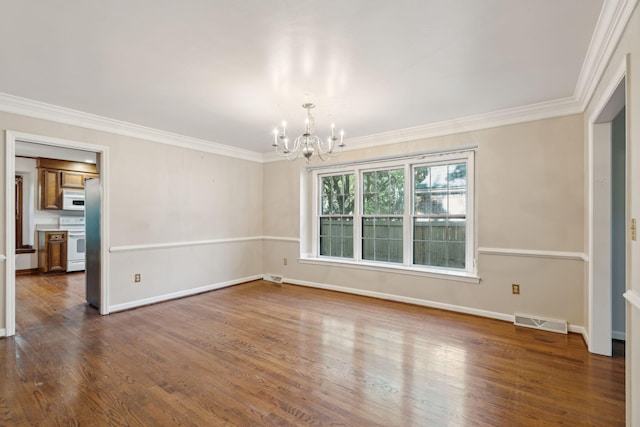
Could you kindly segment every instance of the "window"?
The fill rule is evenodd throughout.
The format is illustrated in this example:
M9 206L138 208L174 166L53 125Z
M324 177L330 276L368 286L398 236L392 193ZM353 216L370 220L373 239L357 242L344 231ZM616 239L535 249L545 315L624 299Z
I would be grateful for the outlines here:
M466 258L465 252L466 240L467 186L467 167L466 163L452 163L429 166L414 166L414 189L413 193L414 201L413 224L413 263L417 265L425 265L438 267L465 268Z
M362 173L363 182L362 197L363 214L362 219L362 259L367 260L393 262L403 262L404 181L404 169L391 169L387 170L367 171Z
M35 253L35 249L29 244L25 244L27 240L23 229L26 222L24 218L24 210L26 186L25 185L25 178L20 175L15 175L15 250L16 254L31 253Z
M313 209L316 226L310 235L314 243L309 257L320 261L352 263L367 267L398 268L417 272L475 277L473 229L473 168L474 150L444 153L391 160L364 162L332 168L319 168L314 170L317 207Z

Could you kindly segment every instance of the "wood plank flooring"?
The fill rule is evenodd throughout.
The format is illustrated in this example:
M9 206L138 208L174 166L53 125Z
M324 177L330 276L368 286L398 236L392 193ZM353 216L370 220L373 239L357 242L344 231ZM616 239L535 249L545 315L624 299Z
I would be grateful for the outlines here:
M611 426L624 425L624 359L590 355L578 334L563 335L513 327L510 323L339 293L259 281L103 317L83 303L83 274L43 277L34 275L17 277L17 336L0 340L0 426L107 426L285 426L289 425L338 426Z

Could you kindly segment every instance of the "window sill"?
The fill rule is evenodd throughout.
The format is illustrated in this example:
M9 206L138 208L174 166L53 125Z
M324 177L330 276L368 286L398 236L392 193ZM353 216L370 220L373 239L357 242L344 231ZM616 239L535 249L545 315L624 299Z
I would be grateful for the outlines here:
M305 257L303 256L297 260L303 264L331 266L335 267L360 269L379 272L403 274L455 281L471 283L480 283L480 277L475 274L463 271L457 271L432 268L425 268L409 267L402 265L360 262L331 258Z

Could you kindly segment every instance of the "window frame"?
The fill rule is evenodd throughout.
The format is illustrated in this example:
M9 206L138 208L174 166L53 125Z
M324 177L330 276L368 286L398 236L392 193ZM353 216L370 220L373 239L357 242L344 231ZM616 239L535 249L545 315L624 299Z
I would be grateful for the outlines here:
M420 154L411 156L365 161L319 168L309 168L308 172L312 173L311 189L312 194L311 215L311 253L301 257L300 261L306 263L360 268L378 271L392 271L407 274L433 277L478 283L476 259L477 254L475 178L475 148L462 150ZM467 182L465 240L465 269L414 264L414 210L414 169L418 167L457 163L466 162L467 174ZM364 187L363 173L372 171L404 168L403 256L402 263L381 261L365 260L362 253L363 238L362 233L362 221L365 216L363 203ZM320 254L320 244L319 231L321 214L320 210L322 193L321 184L323 177L349 174L354 173L354 186L356 193L354 199L353 230L353 258L333 257Z

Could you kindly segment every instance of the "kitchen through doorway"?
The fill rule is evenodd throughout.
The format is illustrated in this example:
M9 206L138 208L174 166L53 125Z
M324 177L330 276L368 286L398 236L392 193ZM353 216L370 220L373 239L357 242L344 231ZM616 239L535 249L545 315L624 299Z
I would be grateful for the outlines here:
M106 227L100 219L104 217L106 184L107 147L7 131L7 177L15 178L15 191L7 195L7 249L6 336L16 335L16 328L53 320L54 314L77 316L70 313L108 314L108 305L100 303L108 300L108 285L106 281L106 249L100 237ZM98 244L92 266L86 266L86 249L84 184L87 179L94 181L97 197L92 198L97 205L98 226L97 230ZM93 309L87 302L87 268L95 270L92 275L94 283Z

